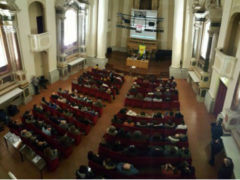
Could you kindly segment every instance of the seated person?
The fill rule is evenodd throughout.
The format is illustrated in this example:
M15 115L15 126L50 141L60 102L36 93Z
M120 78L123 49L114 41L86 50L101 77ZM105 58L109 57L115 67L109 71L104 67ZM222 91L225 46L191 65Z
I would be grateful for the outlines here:
M44 104L48 105L49 104L46 100L44 96L43 98L42 96L41 103Z
M96 163L100 164L104 163L103 162L102 156L101 158L98 154L95 154L91 151L89 151L88 154L88 160L90 160Z
M116 163L114 162L109 158L103 160L103 166L106 167L104 168L108 170L112 170L116 169Z
M118 131L115 126L109 126L111 127L107 128L107 132L106 130L107 134L114 136L116 136L118 133Z
M39 149L42 151L47 147L48 147L48 145L46 141L44 140L38 139L37 138L35 142Z
M185 124L180 124L176 126L176 129L180 129L184 130L187 129L187 125Z
M94 104L96 107L100 107L101 108L106 106L102 103L101 99L98 99L95 103L94 101Z
M131 94L127 94L126 98L129 99L135 99L135 96Z
M99 65L97 63L94 68L94 69L98 70L99 69Z
M149 151L149 155L152 156L163 156L164 154L164 148L160 146L151 146Z
M128 110L126 113L126 115L131 116L137 116L137 113L131 110Z
M129 119L128 119L122 123L124 124L122 125L129 127L134 127L135 126L135 122L133 120Z
M137 130L136 130L132 132L131 137L132 140L135 140L140 141L138 140L142 141L146 139L146 137L141 131Z
M91 168L87 166L81 165L80 167L76 172L76 178L79 179L93 179L95 177L93 172L92 172Z
M26 138L30 138L32 135L33 134L29 131L25 129L23 129L20 133L22 137Z
M176 126L177 125L173 122L167 122L169 123L164 123L164 127L167 128L175 128Z
M71 124L72 125L69 125L68 131L76 135L79 135L80 133L79 129L77 129L75 125Z
M67 148L71 146L73 144L74 140L71 138L67 136L67 134L65 134L65 135L60 137L59 139L59 143L65 147Z
M125 163L121 162L122 163L118 163L117 166L117 171L122 174L125 175L129 176L134 175L139 173L139 172L133 165L129 163Z
M187 161L186 161L182 162L182 163L178 165L178 169L180 170L181 174L181 176L187 176L194 175L195 171L195 168L190 165Z
M164 136L160 134L155 134L151 136L149 140L151 141L149 142L164 142L165 140Z
M23 124L18 122L15 120L10 120L8 124L8 126L9 128L18 129L22 127L23 125Z
M153 117L154 118L163 118L163 116L161 112L158 112L154 114Z
M163 154L167 157L178 157L179 155L179 148L176 146L169 145L165 145L164 148L164 153Z
M48 136L51 136L51 127L49 126L43 126L42 128L42 132Z
M145 121L138 121L140 122L136 122L136 127L147 127L147 122Z
M58 150L57 149L53 149L49 147L46 147L43 151L44 154L48 159L53 160L57 158L58 158Z
M31 113L29 112L31 111L25 111L23 115L23 119L31 119L32 117Z
M183 148L180 149L179 153L180 157L188 159L192 157L191 156L190 152L188 148L183 147Z
M37 106L35 103L33 106L33 110L37 112L42 113L43 111L43 110L42 106Z
M67 130L69 126L69 125L66 120L60 120L59 127L65 130Z
M187 141L187 135L185 134L176 134L172 136L168 136L167 139L169 142L176 143L182 141L182 142Z
M61 96L58 95L54 92L52 92L51 96L53 99L57 99Z
M122 151L123 151L123 150L125 146L123 145L122 144L120 141L116 141L115 143L115 141L111 143L111 148L112 150L117 152Z
M176 167L169 163L167 163L161 166L161 168L162 174L166 176L170 176L171 177L173 175L179 174L179 172Z
M123 123L123 120L119 118L118 119L116 115L115 114L112 120L112 123L121 124Z
M175 114L175 118L183 118L183 114L182 116L181 112L176 112Z
M121 114L125 114L129 111L128 110L127 108L123 108L118 112Z
M149 96L146 96L144 99L144 101L151 102L152 100L153 99Z

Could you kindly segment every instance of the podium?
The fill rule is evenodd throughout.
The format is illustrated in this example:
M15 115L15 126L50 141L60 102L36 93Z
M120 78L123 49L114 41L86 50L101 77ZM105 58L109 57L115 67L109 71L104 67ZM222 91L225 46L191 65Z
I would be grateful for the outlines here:
M148 69L149 61L150 60L138 60L134 58L128 57L126 60L126 65L129 66L134 66L138 68Z

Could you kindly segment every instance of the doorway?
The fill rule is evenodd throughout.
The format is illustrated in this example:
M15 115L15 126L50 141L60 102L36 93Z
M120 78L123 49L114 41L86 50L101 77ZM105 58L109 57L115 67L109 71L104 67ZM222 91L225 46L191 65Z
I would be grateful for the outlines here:
M220 82L217 95L214 109L214 112L213 112L216 117L218 116L218 114L222 112L223 107L224 103L227 90L227 86L220 80Z

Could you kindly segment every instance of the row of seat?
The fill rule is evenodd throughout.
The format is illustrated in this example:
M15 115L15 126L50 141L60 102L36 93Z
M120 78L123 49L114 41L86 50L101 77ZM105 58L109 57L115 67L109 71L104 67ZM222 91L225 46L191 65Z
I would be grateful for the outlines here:
M169 116L160 117L156 117L152 116L152 117L143 116L129 115L128 112L123 113L119 111L116 116L119 118L131 119L132 120L138 122L142 122L140 121L147 122L163 122L161 123L173 122L177 124L182 124L184 122L183 119L182 115L179 113L181 112L179 112L175 114L179 114L179 118L177 115L173 116L167 115Z
M97 89L91 88L86 87L82 85L76 84L73 82L72 83L72 91L76 90L80 93L91 96L93 96L93 97L101 99L105 101L112 102L112 95L105 92L102 92ZM113 99L115 97L114 95Z
M92 103L81 101L72 97L70 94L71 93L62 92L58 92L58 95L63 97L70 101L71 102L73 102L77 104L82 104L80 105L86 106L91 108L95 111L99 113L99 116L101 116L103 111L103 108L101 107L99 107L95 105Z
M124 106L135 107L145 109L153 109L170 110L178 110L180 109L180 105L179 101L169 101L161 102L147 101L136 99L134 99L126 98L124 104L126 105Z
M76 90L81 93L92 96L110 102L113 100L124 82L124 77L111 71L102 70L96 69L92 69L92 71L90 71L83 73L83 75L78 78L78 82L73 81L72 84L72 90Z
M53 171L58 167L59 163L59 157L61 156L65 158L69 157L73 150L73 145L67 146L63 145L60 141L59 138L67 136L68 138L72 139L76 146L80 143L82 138L82 134L88 134L91 128L91 124L95 125L99 116L87 112L83 112L78 109L73 108L69 105L51 97L50 98L50 102L46 102L45 98L40 107L34 106L32 113L28 112L28 116L23 115L22 122L22 126L9 126L10 131L14 133L20 137L24 143L30 147L34 151L46 161L48 170ZM39 149L37 145L27 138L21 135L22 130L26 130L46 141L49 146L53 149L57 149L60 156L54 159L50 159L44 154L43 149ZM61 126L56 122L51 119L54 118L58 121L62 120L66 121L68 125L75 126L77 131L79 132L75 133L68 129L66 129ZM54 130L54 134L49 135L43 132L43 129L34 122L44 122L44 124ZM75 99L70 99L71 98L69 94L64 94L64 96L69 98L72 102L78 103L73 100ZM102 108L94 107L99 110L97 112L102 113ZM71 116L64 114L66 112L71 112ZM26 120L26 117L30 117L30 120ZM91 108L95 106L88 104ZM82 119L86 119L88 121L82 121ZM84 105L81 101L81 105ZM90 124L87 122L91 122Z

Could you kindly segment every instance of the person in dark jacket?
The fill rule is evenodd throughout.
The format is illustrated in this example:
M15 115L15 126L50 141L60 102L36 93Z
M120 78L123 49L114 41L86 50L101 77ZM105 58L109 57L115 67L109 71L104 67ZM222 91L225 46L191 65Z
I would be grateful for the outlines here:
M223 147L223 143L221 138L217 139L213 139L211 143L211 152L210 157L209 164L213 166L215 163L215 155L222 151Z
M219 170L218 173L218 179L230 179L232 178L234 165L231 158L228 157L224 158L223 163L223 164Z

